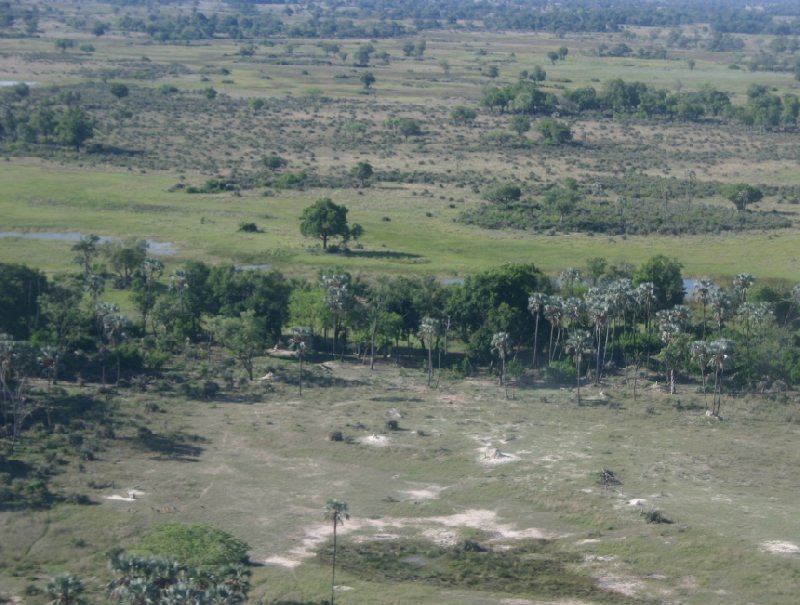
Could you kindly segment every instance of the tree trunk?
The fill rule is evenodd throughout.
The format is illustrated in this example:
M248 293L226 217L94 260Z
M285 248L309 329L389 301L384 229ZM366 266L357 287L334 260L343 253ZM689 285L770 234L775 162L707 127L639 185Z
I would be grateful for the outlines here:
M334 518L333 537L333 549L332 568L331 591L331 605L334 605L335 575L336 565L337 543L337 524Z

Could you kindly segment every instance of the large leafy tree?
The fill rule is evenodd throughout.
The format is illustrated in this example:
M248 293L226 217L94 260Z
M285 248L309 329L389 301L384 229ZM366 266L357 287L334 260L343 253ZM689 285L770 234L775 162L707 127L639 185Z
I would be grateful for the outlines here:
M321 198L304 210L301 218L300 231L303 236L316 238L322 241L323 249L327 249L328 241L331 237L339 236L345 238L349 236L349 231L347 223L347 208L336 204L329 198Z
M648 260L640 266L634 274L633 279L634 286L645 283L652 283L655 297L655 310L668 309L683 302L685 293L681 271L682 267L680 262L662 255L657 255Z
M0 333L6 333L18 339L27 339L37 320L37 301L39 296L47 287L46 277L41 273L24 265L18 264L0 263Z
M59 118L55 128L56 135L59 141L63 144L73 146L78 153L84 142L90 139L94 136L94 124L92 119L83 109L76 107L70 107L65 110Z

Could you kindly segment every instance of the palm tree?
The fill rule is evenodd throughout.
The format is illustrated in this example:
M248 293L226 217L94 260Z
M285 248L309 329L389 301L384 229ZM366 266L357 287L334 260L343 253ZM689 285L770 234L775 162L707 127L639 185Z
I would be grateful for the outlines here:
M558 329L558 336L556 340L556 349L560 338L564 314L563 303L560 297L554 296L549 298L544 306L544 313L551 325L549 345L549 357L548 362L552 363L554 356L553 335L555 330Z
M425 343L428 353L428 368L427 387L431 386L433 371L432 358L432 354L434 339L438 336L440 329L440 323L438 319L426 316L421 321L418 331L418 337Z
M311 329L307 327L293 327L291 331L292 335L290 345L298 359L299 367L299 387L300 395L302 395L303 385L303 360L308 348L307 344L311 336Z
M710 299L710 304L713 316L717 325L718 330L720 337L722 334L722 328L725 319L730 316L732 304L730 296L725 290L717 289L712 292Z
M721 390L722 376L725 362L729 358L732 351L733 342L726 339L719 339L709 344L709 365L713 367L715 371L714 396L712 403L712 415L719 417L721 402Z
M709 363L710 352L708 344L704 341L694 341L691 346L691 354L692 358L698 365L701 374L703 389L705 409L708 410L706 395L707 395L706 382L706 377L705 372Z
M85 587L81 579L76 576L69 574L63 574L49 579L46 590L48 594L52 599L51 605L76 605L82 602L80 595L83 593Z
M703 314L702 316L703 326L703 341L706 337L706 309L709 302L716 287L710 280L704 279L700 279L695 284L693 290L693 295L696 300L701 301Z
M536 368L536 363L538 344L538 327L542 309L549 296L541 292L535 292L528 298L528 310L535 316L535 325L533 349L533 354L532 367Z
M508 399L508 394L505 371L506 361L507 356L510 350L510 337L508 333L502 331L494 334L491 343L491 349L497 353L501 360L501 384L503 385L506 399Z
M587 330L577 329L571 332L566 342L566 347L567 351L572 353L576 366L577 405L581 405L580 384L580 368L583 355L591 352L591 344L592 338L590 333Z
M334 605L335 572L336 566L337 542L337 529L338 525L343 525L345 520L349 520L350 516L348 510L347 502L330 498L326 503L323 515L325 521L332 523L333 527L333 551L332 566L331 595L330 604Z
M734 277L733 282L734 291L741 297L742 302L747 302L747 293L756 281L754 276L748 273L739 273Z

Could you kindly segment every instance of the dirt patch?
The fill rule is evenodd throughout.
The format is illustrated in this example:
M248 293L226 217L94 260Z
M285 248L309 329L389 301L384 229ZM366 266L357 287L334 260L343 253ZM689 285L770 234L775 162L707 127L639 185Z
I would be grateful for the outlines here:
M383 435L378 435L374 434L366 437L361 438L360 441L363 444L378 447L384 447L388 446L390 441L388 437Z
M800 546L791 542L781 541L768 541L761 544L761 549L765 552L776 554L800 554Z
M458 528L479 529L492 535L491 541L538 539L545 539L557 537L537 528L521 529L512 524L499 521L495 511L482 509L472 509L460 513L444 516L416 518L352 519L338 529L338 534L342 535L359 531L373 532L367 539L394 539L400 537L386 531L390 528L401 529L409 527L418 527L422 535L439 545L448 546L458 543ZM332 527L326 523L318 523L306 528L304 537L300 539L300 545L283 555L274 555L264 559L264 563L293 569L312 556L317 548L332 536Z
M519 459L519 457L513 454L503 452L498 448L489 446L478 448L479 454L479 463L486 465L492 465L508 463Z
M127 490L122 494L114 494L109 496L105 496L104 499L109 500L131 502L135 501L142 496L146 495L146 492L140 490L133 489Z
M401 490L400 493L409 497L409 499L416 500L427 500L438 499L441 493L446 487L435 485L430 485L423 488L405 490Z

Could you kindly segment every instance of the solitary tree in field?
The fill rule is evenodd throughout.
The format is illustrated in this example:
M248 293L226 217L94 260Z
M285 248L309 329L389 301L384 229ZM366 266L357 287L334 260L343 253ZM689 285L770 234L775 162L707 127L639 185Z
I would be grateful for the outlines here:
M337 527L344 524L344 520L349 520L348 504L344 501L334 499L330 499L326 503L324 514L323 516L325 521L332 523L333 529L333 548L331 586L331 595L330 604L334 605L335 574L336 566L337 542Z
M722 194L735 205L740 212L744 212L748 206L761 200L763 196L763 192L758 188L748 184L737 184L725 186L721 190Z
M321 198L302 212L300 228L301 234L307 237L312 237L322 240L323 249L327 249L329 238L337 236L346 237L349 233L347 222L347 208L336 204L329 198Z
M364 87L365 91L369 91L371 87L375 82L376 78L372 72L363 72L360 76L360 81Z
M374 173L373 166L369 162L363 161L359 161L350 171L353 177L357 179L362 187L367 183Z

